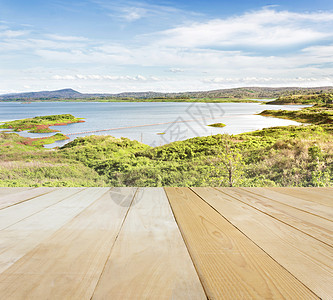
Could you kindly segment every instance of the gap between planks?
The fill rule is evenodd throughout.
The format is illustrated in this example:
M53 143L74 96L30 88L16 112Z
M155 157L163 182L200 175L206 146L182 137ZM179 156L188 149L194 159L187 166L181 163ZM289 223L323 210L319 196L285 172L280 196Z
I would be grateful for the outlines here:
M97 199L94 197L99 197L109 189L102 188L87 188L89 189L82 194L78 193L71 196L42 210L11 225L10 226L11 220L5 218L3 225L9 225L7 228L0 231L0 273L5 270L51 235L62 226L71 220L83 210ZM23 208L34 203L25 202L17 206L5 209L3 211L17 209L24 205ZM11 212L15 214L15 210Z
M136 195L123 224L93 295L92 299L207 299L173 215L163 188L141 188Z
M306 212L273 200L272 199L251 193L248 189L232 188L215 188L219 191L261 212L306 234L322 242L331 247L333 244L333 222L327 220L316 215L310 214Z
M96 285L106 260L124 217L128 209L128 205L122 206L117 203L124 203L124 198L132 201L134 193L132 188L125 188L120 191L116 189L105 193L86 208L79 214L19 260L0 275L0 289L3 296L8 299L89 299Z
M192 188L200 197L242 232L276 261L316 294L323 299L331 299L333 282L332 257L332 248L292 227L277 220L226 194L211 188Z
M318 299L313 293L285 269L233 225L193 192L187 188L165 188L167 195L181 231L206 292L209 299L267 299L271 298L312 299Z
M36 188L25 190L23 190L17 193L11 193L0 197L0 210L12 206L28 201L34 198L51 192L57 188L45 187L39 187L41 188Z
M239 188L245 190L258 196L261 196L276 202L282 203L289 206L305 212L325 219L331 222L333 218L333 214L332 209L327 207L327 206L320 203L306 200L296 197L289 195L284 194L274 190L270 188L257 187L249 188L244 188Z

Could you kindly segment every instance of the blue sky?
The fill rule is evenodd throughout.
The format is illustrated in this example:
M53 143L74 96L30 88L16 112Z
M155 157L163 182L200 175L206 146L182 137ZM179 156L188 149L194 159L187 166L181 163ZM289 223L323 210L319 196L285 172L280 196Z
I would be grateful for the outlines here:
M302 1L183 1L126 1L88 0L75 1L53 0L46 1L36 0L25 1L11 0L0 0L0 93L59 89L70 87L83 92L162 91L183 91L206 90L245 86L316 86L333 85L333 0Z

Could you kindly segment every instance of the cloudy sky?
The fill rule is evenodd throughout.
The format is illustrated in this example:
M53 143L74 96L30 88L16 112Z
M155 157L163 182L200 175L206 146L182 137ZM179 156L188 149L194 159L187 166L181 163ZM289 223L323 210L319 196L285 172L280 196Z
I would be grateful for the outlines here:
M194 91L246 86L320 86L333 85L333 0L256 1L204 0L151 1L103 0L0 0L0 93L4 93L72 88L82 92L163 91Z

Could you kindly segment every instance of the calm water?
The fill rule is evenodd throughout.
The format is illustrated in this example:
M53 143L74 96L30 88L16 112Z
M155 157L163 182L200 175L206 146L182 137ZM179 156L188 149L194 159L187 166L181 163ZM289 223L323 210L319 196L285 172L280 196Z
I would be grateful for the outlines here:
M282 126L298 124L297 122L254 115L266 109L285 109L292 110L299 109L304 106L261 105L256 103L221 103L217 104L195 103L114 103L54 102L25 104L0 102L0 122L38 116L69 113L77 117L85 118L86 123L81 123L51 127L70 135L70 141L79 136L84 136L92 134L101 135L111 135L117 137L126 137L137 140L150 145L161 145L177 140L183 140L191 137L212 135L220 133L236 134L274 126ZM32 137L41 137L53 134L33 134L26 132L21 132L21 136ZM206 125L221 122L228 126L222 128L215 128ZM59 142L46 146L50 148L65 145L69 140ZM84 132L106 129L113 129L108 131L89 133ZM123 127L140 126L142 125L152 125L146 126L118 129Z

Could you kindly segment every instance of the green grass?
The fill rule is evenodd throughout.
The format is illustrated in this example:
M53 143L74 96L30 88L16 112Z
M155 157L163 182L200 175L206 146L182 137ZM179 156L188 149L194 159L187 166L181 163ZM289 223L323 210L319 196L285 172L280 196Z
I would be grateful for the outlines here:
M314 105L319 104L319 105L323 104L332 103L333 99L333 94L328 94L323 93L319 94L301 95L299 95L281 96L275 100L267 103L268 104L286 105L303 104Z
M65 125L73 123L84 122L81 118L76 118L69 114L61 114L63 115L40 116L33 118L31 118L6 122L0 126L0 128L5 129L11 129L14 131L23 131L27 130L33 133L42 133L57 132L57 130L51 129L48 126Z
M194 138L157 147L151 147L126 138L115 138L111 136L91 136L75 139L59 149L48 150L41 147L44 143L63 137L59 134L47 139L35 139L30 141L14 133L0 133L0 186L213 186L230 186L229 176L231 171L233 186L333 186L333 125L331 121L331 107L327 105L318 105L295 112L279 111L278 115L299 120L306 119L311 125L276 127L235 135L218 135Z
M213 123L215 124L211 124L207 126L216 127L220 127L221 128L227 126L225 124L221 123Z
M283 110L265 110L259 115L276 117L293 120L300 122L306 123L321 124L333 124L333 104L321 105L317 104L317 105L300 110L295 111Z

